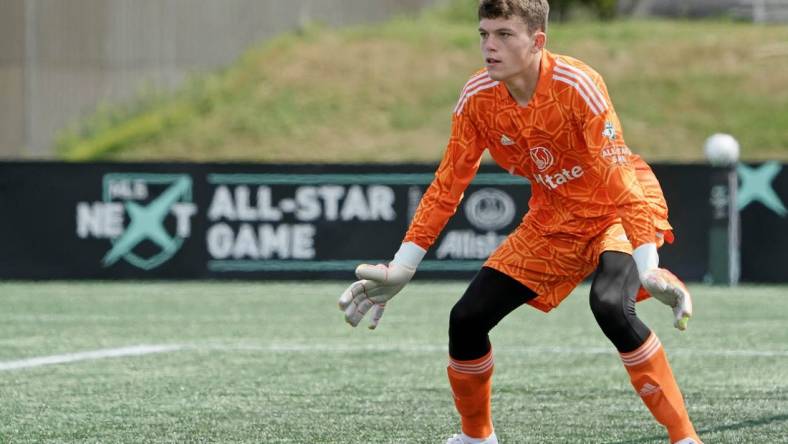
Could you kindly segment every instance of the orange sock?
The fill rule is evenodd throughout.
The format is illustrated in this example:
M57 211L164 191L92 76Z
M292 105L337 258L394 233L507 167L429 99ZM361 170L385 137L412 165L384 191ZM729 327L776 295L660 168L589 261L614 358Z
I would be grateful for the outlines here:
M677 384L661 344L656 335L652 332L644 343L637 349L631 352L621 354L621 358L630 376L631 382L636 391L658 422L667 428L670 439L672 443L688 437L700 441L688 416L682 395Z
M465 435L475 438L485 438L493 433L493 428L491 414L491 384L493 369L493 360L492 349L484 356L475 360L461 361L450 358L447 370L456 408L461 417L462 431Z

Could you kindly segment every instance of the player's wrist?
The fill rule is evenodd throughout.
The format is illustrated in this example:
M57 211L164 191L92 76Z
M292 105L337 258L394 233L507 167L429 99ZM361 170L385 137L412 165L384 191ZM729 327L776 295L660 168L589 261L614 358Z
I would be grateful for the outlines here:
M419 265L426 253L426 250L416 244L416 243L408 241L402 243L399 249L395 254L391 263L400 265L407 268L415 270Z
M656 243L651 242L643 244L634 249L632 255L637 267L638 273L641 277L648 271L658 268L659 262L659 257L657 251Z

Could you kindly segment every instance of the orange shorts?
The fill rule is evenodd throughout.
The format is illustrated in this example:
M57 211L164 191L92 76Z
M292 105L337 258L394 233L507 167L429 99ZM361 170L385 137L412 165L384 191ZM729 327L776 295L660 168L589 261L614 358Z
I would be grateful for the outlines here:
M578 285L598 267L600 255L606 251L616 251L632 254L632 247L620 222L609 226L600 233L593 233L586 237L563 234L543 235L524 221L493 253L483 265L497 270L515 279L535 292L538 296L527 303L538 309L547 312L558 306L570 293ZM663 237L670 242L673 234L667 230ZM659 235L658 246L664 240Z

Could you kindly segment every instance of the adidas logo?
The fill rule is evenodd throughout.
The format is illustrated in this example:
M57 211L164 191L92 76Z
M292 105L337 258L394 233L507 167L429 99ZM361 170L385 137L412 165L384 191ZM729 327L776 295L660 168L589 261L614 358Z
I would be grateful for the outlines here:
M510 146L515 144L515 142L506 135L505 134L501 136L500 143L505 146Z
M655 386L647 382L641 388L638 393L642 397L648 396L654 394L659 391L661 390L661 388L657 386Z

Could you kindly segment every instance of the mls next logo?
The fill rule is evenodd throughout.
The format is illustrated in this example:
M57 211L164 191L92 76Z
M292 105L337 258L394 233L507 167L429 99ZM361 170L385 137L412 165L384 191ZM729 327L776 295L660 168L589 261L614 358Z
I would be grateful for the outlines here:
M196 212L196 206L192 202L192 180L189 175L176 174L109 173L103 177L102 202L78 202L77 207L77 235L81 238L110 239L111 246L102 259L103 266L108 268L122 259L132 265L145 270L154 269L174 256L191 233L191 218Z
M751 203L758 201L781 217L788 215L788 211L782 201L773 188L772 183L777 177L782 169L782 164L773 161L765 163L758 167L751 167L744 164L739 164L737 168L738 173L741 183L738 193L738 209L741 211Z

